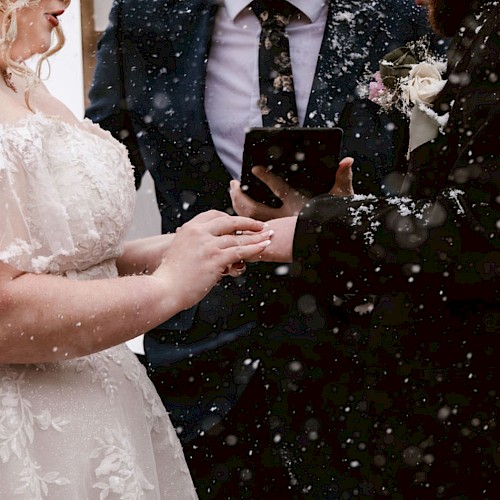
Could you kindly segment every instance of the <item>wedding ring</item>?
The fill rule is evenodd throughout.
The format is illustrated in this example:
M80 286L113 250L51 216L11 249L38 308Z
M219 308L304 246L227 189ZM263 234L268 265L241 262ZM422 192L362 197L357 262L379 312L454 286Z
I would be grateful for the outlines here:
M246 265L245 262L241 261L241 262L234 264L234 266L233 266L236 270L237 273L240 274L244 273L246 269Z

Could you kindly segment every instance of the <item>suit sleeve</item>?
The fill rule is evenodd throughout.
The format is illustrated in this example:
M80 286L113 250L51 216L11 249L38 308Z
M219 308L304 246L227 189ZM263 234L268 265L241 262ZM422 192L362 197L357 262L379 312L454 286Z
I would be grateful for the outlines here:
M419 147L414 152L406 178L410 187L404 196L382 198L374 196L355 196L351 198L336 198L326 195L313 199L306 210L299 217L296 229L294 247L296 271L305 283L317 290L318 285L327 293L338 295L348 294L358 298L370 294L401 293L414 298L415 304L437 304L448 301L481 301L492 302L498 285L499 255L498 223L499 219L499 160L498 131L500 127L500 106L497 80L490 75L498 75L498 37L493 17L492 27L472 32L472 42L464 45L464 54L438 100L441 111L449 111L448 126L438 138Z
M337 198L325 195L313 199L308 208L299 218L296 229L294 247L296 273L314 289L337 295L350 294L358 297L373 294L402 292L410 296L440 301L455 300L491 300L498 283L499 256L498 225L500 214L498 209L499 189L497 132L500 126L497 103L488 112L475 105L476 113L483 113L483 123L466 146L456 155L451 171L446 164L447 150L445 141L432 148L422 146L416 153L426 157L416 174L431 179L437 168L452 173L441 189L429 196L424 196L429 187L423 186L417 196L380 198L374 196L347 198Z
M124 6L122 1L114 1L109 17L109 24L98 44L98 49L96 55L96 66L92 84L89 94L90 104L86 111L86 116L103 128L110 131L114 137L121 141L127 148L129 152L129 157L134 167L134 172L136 188L138 188L146 169L144 162L141 156L130 110L127 102L125 90L125 82L127 77L124 62L124 36L122 20Z

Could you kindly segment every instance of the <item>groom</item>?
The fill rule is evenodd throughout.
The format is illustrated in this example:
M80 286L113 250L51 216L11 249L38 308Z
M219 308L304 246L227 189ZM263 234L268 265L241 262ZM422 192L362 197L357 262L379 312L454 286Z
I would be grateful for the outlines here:
M499 183L500 75L499 1L419 0L428 7L433 29L445 36L453 36L448 53L447 83L432 106L436 113L449 118L436 138L413 150L406 179L407 190L397 197L339 198L325 195L314 198L295 222L292 218L268 221L275 234L268 258L287 261L292 253L289 227L294 227L293 252L295 271L296 318L288 317L282 331L292 331L300 321L309 328L291 345L283 345L267 363L275 362L268 381L275 402L271 411L273 452L288 466L294 498L378 498L383 496L391 499L436 498L458 499L497 498L500 485L500 339L498 294L500 261L498 230L500 189ZM358 329L362 304L370 327ZM370 305L366 299L372 295L376 298ZM298 312L307 299L308 308ZM235 199L235 207L241 207L241 200Z

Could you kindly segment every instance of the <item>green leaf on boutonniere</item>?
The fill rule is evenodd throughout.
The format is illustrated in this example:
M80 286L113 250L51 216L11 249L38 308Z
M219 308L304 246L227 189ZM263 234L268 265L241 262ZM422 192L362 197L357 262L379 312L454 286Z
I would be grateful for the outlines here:
M387 88L394 89L400 79L406 77L409 73L413 65L417 64L418 62L413 52L407 47L399 47L384 56L380 63L380 73L383 83Z

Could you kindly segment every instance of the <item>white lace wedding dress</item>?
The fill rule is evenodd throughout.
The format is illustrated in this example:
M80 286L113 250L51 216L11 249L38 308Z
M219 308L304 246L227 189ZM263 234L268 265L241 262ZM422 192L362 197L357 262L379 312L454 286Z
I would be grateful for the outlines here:
M41 365L0 365L0 500L116 500L194 499L196 495L179 441L159 398L144 369L125 344L81 358ZM117 276L115 260L121 253L124 236L132 216L135 195L131 168L124 146L87 120L77 125L37 112L19 123L0 126L0 260L23 271L58 274L73 280L87 280Z

